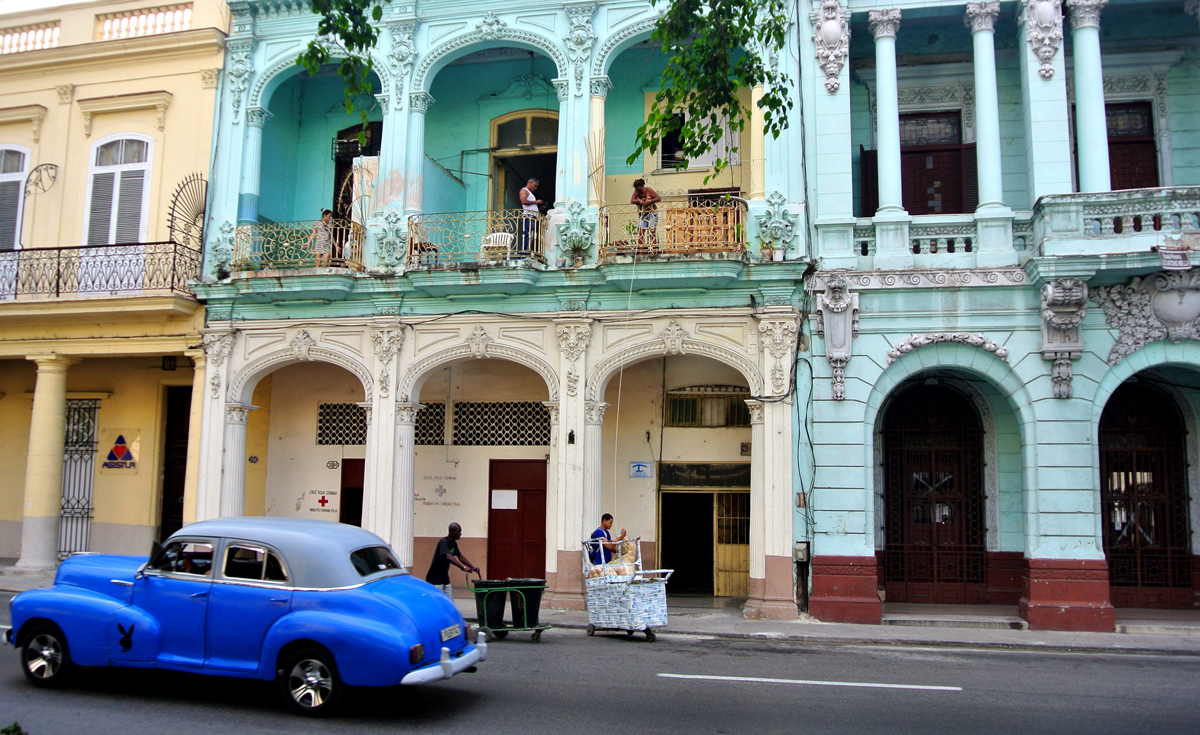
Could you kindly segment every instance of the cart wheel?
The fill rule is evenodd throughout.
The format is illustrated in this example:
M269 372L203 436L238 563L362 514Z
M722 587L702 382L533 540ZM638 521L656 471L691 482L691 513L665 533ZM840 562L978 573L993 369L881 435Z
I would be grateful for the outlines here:
M586 627L586 632L588 636L594 636L596 630L594 625L590 624Z
M652 629L648 628L645 630L645 634L647 642L654 642L656 639L656 635Z
M635 632L633 629L630 629L626 631L628 637L630 637L634 636Z
M494 632L488 627L484 626L480 626L478 631L485 634L485 640L489 642L495 638Z
M542 630L535 630L532 634L531 638L534 643L540 643L540 641Z
M496 630L492 632L496 639L503 640L507 637L509 631L505 630Z

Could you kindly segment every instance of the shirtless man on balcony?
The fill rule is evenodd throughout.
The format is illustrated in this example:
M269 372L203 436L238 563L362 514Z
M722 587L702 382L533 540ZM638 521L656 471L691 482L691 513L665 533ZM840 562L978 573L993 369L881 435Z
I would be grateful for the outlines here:
M637 230L639 247L645 245L648 241L653 244L657 242L658 213L655 205L662 200L655 190L645 185L644 178L633 181L634 191L630 202L638 207L638 219Z

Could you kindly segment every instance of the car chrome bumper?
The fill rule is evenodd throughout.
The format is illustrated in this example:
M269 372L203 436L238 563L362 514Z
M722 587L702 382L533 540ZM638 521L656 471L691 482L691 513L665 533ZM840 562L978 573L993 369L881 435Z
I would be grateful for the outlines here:
M449 678L475 665L486 660L487 646L485 633L479 633L475 649L455 659L450 658L450 648L442 647L439 662L409 672L401 681L401 685L415 685L429 683Z

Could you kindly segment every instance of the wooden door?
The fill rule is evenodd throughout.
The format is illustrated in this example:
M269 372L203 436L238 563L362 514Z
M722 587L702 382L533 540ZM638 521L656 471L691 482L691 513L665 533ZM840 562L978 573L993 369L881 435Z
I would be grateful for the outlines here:
M1111 190L1118 190L1159 187L1157 150L1154 136L1153 109L1149 101L1106 105L1107 131L1108 135Z
M183 505L187 458L192 390L190 386L171 386L166 389L166 408L164 462L164 471L160 512L160 541L165 539L183 526Z
M889 407L884 432L885 476L885 571L888 601L947 603L986 603L986 529L982 475L982 433L974 407L958 393L942 388L921 385L897 397Z
M362 523L364 478L365 472L365 459L342 459L339 516L339 522L361 527Z
M1171 399L1148 386L1125 383L1110 398L1100 421L1100 458L1103 543L1109 570L1111 604L1122 607L1191 608L1192 604L1191 547L1185 447L1185 428Z
M543 460L491 460L489 474L488 554L486 565L486 576L491 579L520 578L545 578L546 528L546 481L547 463Z
M715 518L716 530L714 542L714 595L720 597L748 597L749 574L750 493L742 492L718 492L715 497Z

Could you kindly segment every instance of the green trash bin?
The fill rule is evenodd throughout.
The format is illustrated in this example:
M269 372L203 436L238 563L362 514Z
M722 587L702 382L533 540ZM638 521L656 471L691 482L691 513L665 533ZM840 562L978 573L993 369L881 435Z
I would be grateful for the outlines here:
M512 588L509 592L512 606L512 622L514 628L533 628L539 626L539 617L540 601L547 582L543 579L523 578L510 578L505 581L505 586Z
M508 587L507 580L478 580L471 585L476 597L476 610L478 624L492 630L496 630L504 627L503 618L506 595L502 592L488 592L497 589Z

